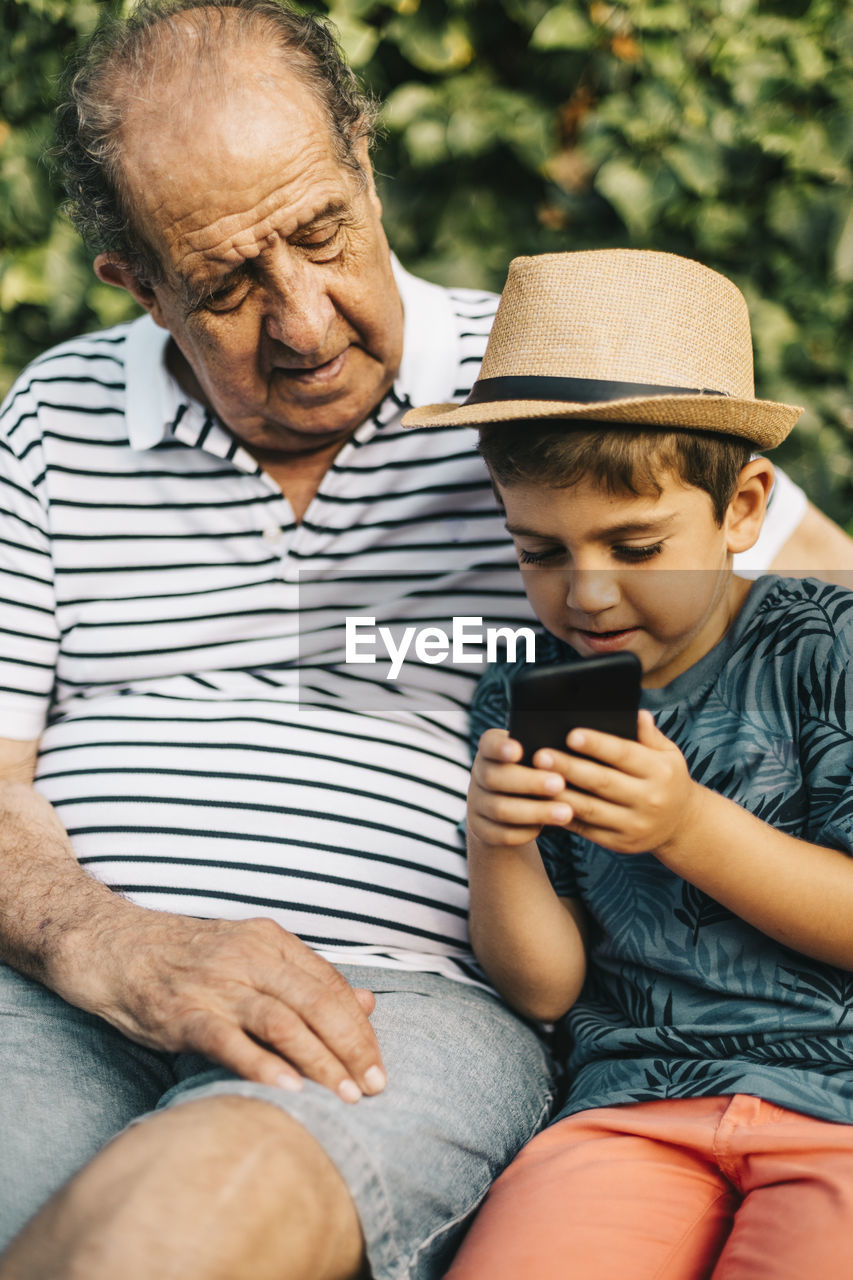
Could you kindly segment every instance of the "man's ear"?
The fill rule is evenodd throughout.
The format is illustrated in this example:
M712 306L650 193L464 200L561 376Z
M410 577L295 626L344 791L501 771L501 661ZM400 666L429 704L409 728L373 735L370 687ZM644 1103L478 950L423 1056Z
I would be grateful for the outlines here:
M154 290L141 282L135 273L115 254L103 253L96 256L93 264L95 273L102 282L126 290L140 306L144 308L161 327L167 327L163 319L158 299Z
M774 472L772 464L763 456L750 461L740 472L734 493L727 509L724 521L728 551L733 553L742 552L752 547L758 538L763 524L767 501L773 484Z

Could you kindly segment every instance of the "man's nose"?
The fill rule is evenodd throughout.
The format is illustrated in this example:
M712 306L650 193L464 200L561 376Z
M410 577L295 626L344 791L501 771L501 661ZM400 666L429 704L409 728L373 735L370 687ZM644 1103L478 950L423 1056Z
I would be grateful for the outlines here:
M323 353L329 330L335 315L334 305L328 293L322 266L306 262L299 270L288 272L286 278L277 273L268 280L265 319L265 329L270 338L300 355L311 356Z
M591 616L613 607L618 603L620 596L618 576L612 569L584 569L574 568L569 571L566 601L569 607L581 613Z

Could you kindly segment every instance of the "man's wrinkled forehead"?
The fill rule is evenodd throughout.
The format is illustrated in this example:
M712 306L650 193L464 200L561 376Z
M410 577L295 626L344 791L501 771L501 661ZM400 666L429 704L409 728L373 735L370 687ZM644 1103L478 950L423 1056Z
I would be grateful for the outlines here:
M256 87L268 100L270 110L291 100L308 101L313 114L324 124L331 148L337 150L329 110L307 57L296 50L283 48L278 31L266 32L261 18L257 26L237 25L232 10L200 8L168 17L154 25L132 68L122 68L122 92L121 162L126 190L134 203L130 168L141 140L185 139L187 164L192 154L192 144L204 122L234 101L249 85ZM179 168L173 174L174 183L182 180Z
M251 71L240 83L231 85L230 97L213 93L209 85L196 87L191 102L176 115L165 101L149 109L129 112L124 133L124 180L129 203L139 228L168 275L194 281L210 272L227 273L259 254L275 238L288 239L323 216L351 205L363 183L361 176L340 161L325 114L311 93L301 83L293 82L274 97Z

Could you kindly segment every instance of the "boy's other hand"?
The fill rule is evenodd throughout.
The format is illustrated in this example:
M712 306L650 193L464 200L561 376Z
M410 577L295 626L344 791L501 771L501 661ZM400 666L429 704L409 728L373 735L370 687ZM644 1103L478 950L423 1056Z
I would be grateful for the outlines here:
M682 751L656 727L651 713L642 709L638 716L638 738L637 742L591 730L573 730L566 742L575 755L543 749L533 758L545 777L551 777L556 770L564 779L567 787L558 799L570 805L574 816L567 828L606 848L623 853L661 853L688 831L694 809L705 790L691 779Z
M472 771L468 797L467 831L485 845L500 846L522 846L536 839L545 825L566 826L572 818L572 809L566 801L564 777L558 771L521 765L523 750L520 743L510 738L506 730L489 729L481 737Z

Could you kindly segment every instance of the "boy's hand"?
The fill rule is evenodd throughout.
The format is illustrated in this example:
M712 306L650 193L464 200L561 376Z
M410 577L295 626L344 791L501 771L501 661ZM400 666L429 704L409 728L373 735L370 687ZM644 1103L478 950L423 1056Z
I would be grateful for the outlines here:
M472 771L468 797L468 832L484 844L495 846L522 846L537 838L543 826L550 824L564 826L572 819L572 812L563 795L557 803L554 797L564 792L565 780L560 772L543 768L531 768L520 764L523 753L521 745L510 737L505 729L489 729L481 737Z
M567 737L570 750L582 753L582 757L542 749L534 756L539 769L558 769L568 787L559 798L571 806L574 816L567 828L617 853L661 853L689 827L694 810L705 790L691 779L682 753L655 725L651 713L641 709L638 718L638 742L589 730L575 730Z

